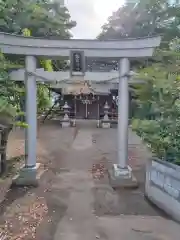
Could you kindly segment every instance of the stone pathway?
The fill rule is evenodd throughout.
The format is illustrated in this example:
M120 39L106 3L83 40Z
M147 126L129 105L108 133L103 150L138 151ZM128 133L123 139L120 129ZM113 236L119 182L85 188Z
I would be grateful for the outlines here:
M92 164L103 164L107 168L111 166L113 162L116 162L116 129L109 129L105 130L92 128L92 129L82 128L78 131L75 139L65 158L66 163L64 167L69 171L62 173L59 176L61 187L64 191L69 189L70 193L69 197L66 202L67 206L67 210L65 215L58 224L54 239L71 240L83 240L104 239L114 240L118 239L129 240L148 240L179 239L178 230L179 226L170 220L163 218L159 212L147 203L144 198L142 185L140 189L116 192L109 186L108 178L106 173L101 179L93 179L91 172ZM142 159L145 155L146 149L141 144L139 138L129 131L129 152L132 155L130 161L140 181L144 181L142 170L145 159ZM141 149L139 158L137 151ZM166 225L166 230L163 229Z
M79 130L78 134L75 139L72 145L72 148L76 150L82 150L84 151L89 148L92 147L92 132L88 130Z
M15 189L14 195L10 195L11 201L6 202L3 208L3 218L7 223L10 215L13 220L18 214L14 209L19 203L18 213L24 211L30 200L38 198L42 201L45 210L42 215L41 220L34 229L34 235L27 234L15 239L32 240L30 239L45 240L93 240L97 239L108 240L179 240L179 225L166 217L144 199L144 169L146 160L149 154L137 136L129 130L129 161L140 184L139 188L135 190L127 190L115 191L110 187L106 170L116 162L117 151L116 129L97 129L94 124L89 126L87 122L76 129L60 129L59 126L54 127L44 126L39 133L38 145L43 149L43 156L47 170L40 181L40 186L36 189L28 189L28 192L18 195ZM16 225L16 230L20 232L22 230ZM15 219L13 225L21 220ZM3 224L1 219L0 221L0 228ZM6 238L2 240L8 240L12 238ZM7 194L6 198L10 197Z
M63 218L58 224L54 239L56 240L63 239L61 240L74 239L95 239L95 234L96 230L95 219L96 219L92 212L94 199L91 189L93 188L93 183L91 175L83 171L71 171L71 173L66 174L62 177L64 178L62 184L71 189L71 193L67 203L68 206L66 214Z

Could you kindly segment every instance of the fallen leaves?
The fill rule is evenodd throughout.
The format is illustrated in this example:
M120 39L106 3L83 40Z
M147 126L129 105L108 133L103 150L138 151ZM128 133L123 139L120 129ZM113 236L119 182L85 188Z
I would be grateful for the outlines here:
M137 152L137 150L135 149L129 149L128 152L128 161L131 166L133 166L137 165L137 162L139 158Z
M93 164L92 170L92 174L94 179L99 179L99 180L103 178L104 178L105 174L106 174L107 170L103 164Z
M31 201L31 204L23 206L22 204L16 204L16 206L13 206L9 208L7 212L4 216L6 220L4 224L0 226L0 230L1 234L0 236L0 240L24 240L28 238L29 239L35 239L36 232L37 228L43 220L46 215L48 211L48 208L44 198L42 197L36 197L32 203Z

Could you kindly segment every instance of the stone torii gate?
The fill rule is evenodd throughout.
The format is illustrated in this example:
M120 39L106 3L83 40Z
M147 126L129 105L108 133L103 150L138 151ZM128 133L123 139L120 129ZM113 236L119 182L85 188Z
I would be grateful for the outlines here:
M26 119L28 126L26 143L27 157L24 168L20 172L19 176L16 180L16 184L25 185L37 184L37 169L38 165L36 161L37 131L37 121L36 117L37 113L36 98L36 77L28 73L36 73L36 57L39 56L50 58L56 58L62 56L72 58L75 54L80 52L84 57L97 58L106 58L119 60L119 76L118 99L119 97L118 106L118 149L117 164L113 165L113 169L111 179L116 186L126 184L125 182L133 182L132 172L128 164L128 107L129 103L128 86L128 79L130 68L130 59L134 58L147 57L152 56L155 47L159 46L161 40L161 36L156 36L144 38L102 41L96 40L56 40L44 39L14 35L4 33L0 33L0 48L2 52L8 54L25 55L25 67L26 71L25 75L26 97ZM84 69L80 72L76 71L75 75L79 75L84 74ZM71 69L71 73L75 70Z

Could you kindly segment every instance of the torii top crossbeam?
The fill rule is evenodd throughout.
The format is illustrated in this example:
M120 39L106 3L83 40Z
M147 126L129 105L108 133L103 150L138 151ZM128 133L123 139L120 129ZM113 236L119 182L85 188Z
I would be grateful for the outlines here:
M161 40L161 36L156 36L141 38L130 38L119 40L108 40L104 41L96 40L84 40L80 39L64 40L58 40L46 39L30 37L26 37L19 35L10 34L4 33L0 33L0 48L3 53L23 55L43 56L52 57L63 56L67 57L70 56L70 50L83 50L86 57L95 57L118 58L125 57L129 58L134 57L147 57L152 56L155 47L159 46Z

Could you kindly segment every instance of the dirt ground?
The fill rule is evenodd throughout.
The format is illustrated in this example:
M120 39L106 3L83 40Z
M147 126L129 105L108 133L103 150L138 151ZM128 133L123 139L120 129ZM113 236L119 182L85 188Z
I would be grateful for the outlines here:
M144 197L144 174L145 162L149 155L146 149L142 144L139 138L129 130L129 163L132 167L139 183L139 188L134 190L127 190L115 191L110 187L107 174L107 169L117 162L117 152L116 129L97 129L95 122L79 122L77 128L61 129L58 122L49 122L40 127L38 134L38 156L37 161L42 163L44 173L41 177L38 188L9 188L11 181L11 177L0 181L0 188L1 192L0 199L1 203L0 208L0 240L29 240L33 239L40 240L92 240L96 239L111 240L142 240L179 240L179 225L169 219L157 209L146 201ZM17 129L12 132L9 139L8 150L8 158L24 154L24 135L23 131Z

